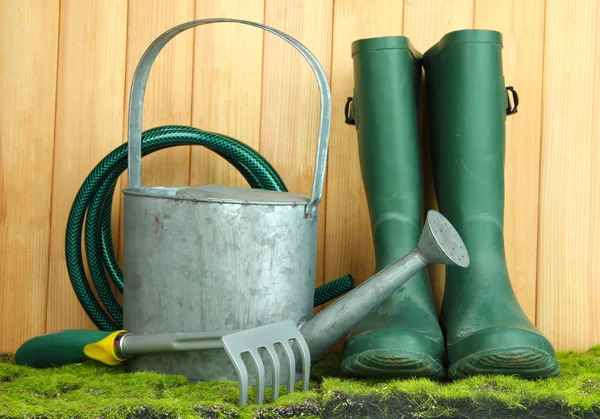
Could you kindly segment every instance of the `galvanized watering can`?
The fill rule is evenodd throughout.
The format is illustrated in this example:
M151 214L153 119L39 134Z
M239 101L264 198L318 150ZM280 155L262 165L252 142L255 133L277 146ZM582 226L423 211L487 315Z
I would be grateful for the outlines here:
M256 23L231 19L206 19L181 25L166 32L154 41L141 59L134 75L130 99L128 140L129 154L128 188L124 190L124 280L123 327L137 335L178 332L204 332L241 330L285 319L291 319L296 322L312 317L316 264L318 209L322 194L327 156L331 113L331 96L325 72L311 52L296 40L278 30ZM261 28L279 36L295 47L307 60L315 74L320 88L321 104L320 127L312 193L310 197L292 193L211 185L192 187L143 187L141 180L141 134L144 91L149 72L155 58L167 42L186 29L213 22L236 22ZM131 367L184 375L197 380L235 379L235 373L226 354L220 349L199 352L173 353L142 356L130 361Z
M312 360L317 358L369 313L428 263L443 263L455 266L468 266L468 255L458 234L440 214L430 210L421 240L414 250L359 286L313 318L313 298L315 283L318 213L324 181L331 117L331 98L327 78L319 62L308 49L285 33L257 23L232 19L205 19L184 24L167 31L155 40L143 56L135 72L130 99L128 140L129 158L128 188L124 190L124 329L136 335L153 335L167 333L225 332L244 330L289 319L297 326L307 342ZM310 64L319 84L321 105L320 125L312 194L307 196L292 193L209 185L189 187L143 187L141 180L141 144L142 108L145 86L152 63L165 44L179 33L196 26L215 22L234 22L261 28L282 38L299 51ZM142 355L128 361L130 370L142 369L184 375L193 380L236 380L237 373L223 349L208 349L201 351L180 351Z

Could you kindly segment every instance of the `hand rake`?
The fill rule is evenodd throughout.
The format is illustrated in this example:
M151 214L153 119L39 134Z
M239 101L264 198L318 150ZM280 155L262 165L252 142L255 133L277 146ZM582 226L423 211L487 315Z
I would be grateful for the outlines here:
M237 373L240 390L239 397L239 406L246 406L248 402L249 374L242 356L248 354L256 371L256 404L263 404L265 388L265 367L259 351L265 350L270 360L272 373L272 400L275 401L279 395L280 377L282 370L279 356L275 348L279 347L283 352L286 364L288 394L294 392L297 364L293 344L300 354L301 360L302 390L308 391L311 361L310 351L304 338L293 321L286 320L240 331L226 332L173 333L136 335L124 330L109 332L93 330L67 330L35 337L23 344L16 353L17 364L35 367L44 367L85 361L91 359L110 365L115 365L137 356L158 353L192 351L223 348L229 357Z

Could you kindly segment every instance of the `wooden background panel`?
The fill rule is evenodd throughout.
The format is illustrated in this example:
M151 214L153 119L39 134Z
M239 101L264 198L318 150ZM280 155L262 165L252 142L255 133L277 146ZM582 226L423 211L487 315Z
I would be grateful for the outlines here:
M15 348L15 344L45 332L46 304L52 177L59 15L59 1L39 3L34 0L3 1L0 11L0 257L0 352L6 348Z
M588 253L590 259L588 267L588 278L590 278L588 298L590 310L588 319L590 323L590 335L589 346L600 343L600 296L600 283L597 279L600 275L600 61L597 57L600 57L600 6L596 5L595 36L595 51L592 55L595 57L593 73L593 95L594 101L592 111L592 131L590 139L592 143L590 157L592 162L591 167L590 198L590 228L589 232L590 238ZM563 346L572 345L567 339Z
M98 162L121 142L123 130L123 111L125 80L127 2L119 0L101 1L62 0L60 11L60 30L57 93L54 174L52 193L52 213L48 292L47 332L69 328L86 328L93 327L72 289L65 263L64 237L67 219L76 194L87 176ZM113 216L118 217L120 205L118 199L113 206Z
M436 43L447 33L454 30L465 29L469 29L473 27L474 0L404 0L403 35L408 37L415 48L423 54L428 49Z
M600 274L600 153L600 50L600 5L593 0L570 3L557 0L506 1L492 0L254 0L250 1L158 0L67 0L57 1L6 0L0 3L3 39L0 53L0 351L13 351L28 337L47 331L92 326L74 294L65 266L64 239L67 217L78 189L95 165L126 138L126 120L131 77L142 53L156 37L173 26L195 18L235 17L269 24L297 38L317 56L330 78L333 108L326 190L320 209L317 285L350 272L361 282L373 275L374 256L368 211L361 178L355 128L344 123L343 106L353 87L351 43L359 38L405 34L422 53L449 31L471 27L501 30L504 39L503 60L507 85L514 85L521 97L518 114L507 118L505 218L506 252L512 283L524 309L558 349L585 349L600 342L600 283L594 279ZM144 112L143 129L165 124L182 124L227 134L257 148L277 169L292 192L311 193L319 113L318 88L310 68L298 52L282 40L259 29L235 24L215 24L193 29L178 36L161 52L150 74ZM144 158L144 184L205 184L247 185L236 170L212 152L199 148L177 147ZM423 158L425 209L437 207L431 182L427 129L424 123ZM443 292L443 266L430 266L438 308ZM115 233L120 224L122 178L113 209Z
M521 307L532 322L536 321L536 295L537 281L538 207L542 78L544 26L544 0L521 1L513 0L500 2L493 0L475 0L474 27L501 31L503 38L503 69L506 85L513 86L518 93L520 101L517 114L506 117L504 226L505 250L510 279Z
M200 129L216 132L233 137L258 150L260 145L260 126L262 79L263 30L246 25L234 23L215 23L195 28L193 108L193 126ZM193 147L190 174L191 184L195 185L208 183L244 187L249 185L235 168L215 153L205 148ZM228 17L264 23L264 0L238 1L229 2L196 0L196 19Z
M191 125L191 120L194 29L190 29L174 37L163 49L157 57L150 72L145 93L142 130L164 125ZM194 0L179 0L175 2L168 0L129 0L127 31L127 66L125 88L125 117L128 118L129 95L134 72L143 54L151 43L164 32L181 23L194 20ZM189 181L189 166L190 152L189 147L174 147L151 154L143 159L142 185L186 185ZM123 142L127 142L127 123L123 132ZM122 187L126 187L127 183L125 178Z
M474 3L470 0L405 0L405 7L403 23L403 35L408 37L415 48L423 54L432 46L440 40L445 34L454 30L473 28ZM432 209L438 210L437 201L435 195L431 170L431 162L429 140L429 130L426 120L426 97L423 85L422 152L422 163L424 192L423 196L424 206L424 217L427 210ZM429 274L437 310L441 310L445 280L445 265L428 265ZM426 82L426 74L423 81Z
M598 326L598 275L600 271L598 260L598 221L600 210L598 205L599 165L598 143L600 138L598 90L600 81L600 41L599 36L600 6L596 0L579 1L576 8L572 3L559 0L547 0L546 9L542 115L543 113L540 189L539 243L537 308L538 326L558 348L587 349L590 345L599 343Z

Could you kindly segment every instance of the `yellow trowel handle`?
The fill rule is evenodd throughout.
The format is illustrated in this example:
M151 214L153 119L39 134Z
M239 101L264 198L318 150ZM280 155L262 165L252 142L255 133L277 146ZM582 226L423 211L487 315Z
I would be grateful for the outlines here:
M25 342L17 351L15 355L16 364L40 368L70 364L90 360L94 360L109 365L116 365L128 358L119 351L115 341L122 338L127 332L123 330L112 332L107 332L92 330L75 329L52 333L35 337Z

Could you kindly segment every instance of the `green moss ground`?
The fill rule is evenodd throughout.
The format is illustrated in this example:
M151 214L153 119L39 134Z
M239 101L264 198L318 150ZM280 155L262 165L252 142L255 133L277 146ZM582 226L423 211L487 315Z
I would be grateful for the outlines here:
M543 380L527 380L503 376L479 376L454 382L434 382L427 379L393 380L370 380L344 378L339 372L339 354L329 354L313 366L310 392L297 392L288 395L282 387L283 396L274 403L258 406L237 407L238 388L236 382L206 383L189 383L184 377L164 375L146 372L130 373L120 369L91 364L81 364L43 370L39 370L15 365L10 355L0 356L0 418L230 418L277 418L281 417L324 418L419 418L423 417L448 418L571 417L600 418L600 345L582 353L564 352L559 354L562 371L560 376Z

